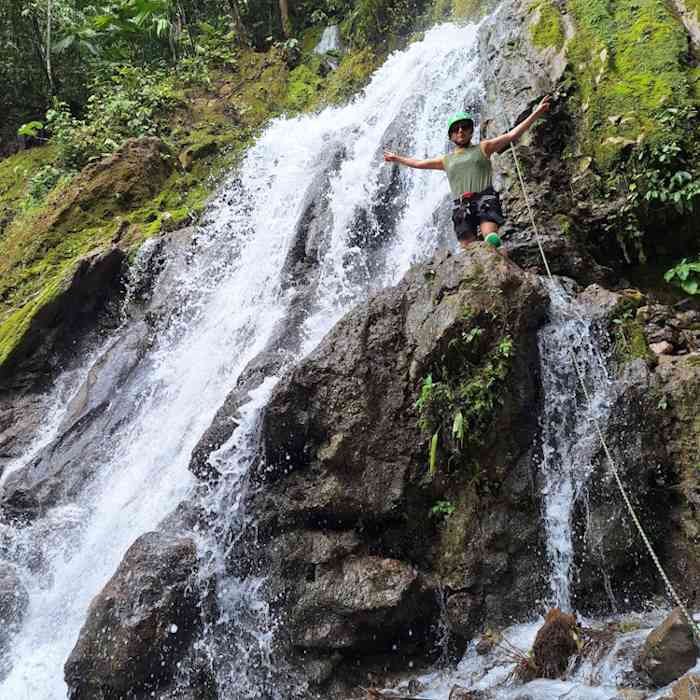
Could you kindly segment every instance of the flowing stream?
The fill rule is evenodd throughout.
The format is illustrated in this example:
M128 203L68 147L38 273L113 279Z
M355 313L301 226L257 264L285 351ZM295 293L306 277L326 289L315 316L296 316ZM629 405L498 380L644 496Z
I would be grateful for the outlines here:
M574 554L572 517L574 505L581 496L593 469L593 459L600 446L594 420L605 427L610 411L614 385L608 375L599 340L593 336L593 322L582 315L581 311L557 283L550 285L550 320L539 333L539 346L544 397L541 424L542 463L539 470L543 480L544 520L548 559L551 565L550 582L553 605L567 612L572 612L570 585ZM579 381L585 381L590 401L583 394Z
M361 96L345 107L328 109L317 115L274 121L247 154L241 168L221 190L197 234L196 245L184 260L168 262L169 290L160 306L156 332L147 350L130 367L122 367L92 429L69 432L86 414L74 414L75 402L66 400L64 387L52 399L51 441L44 436L12 468L5 490L28 470L54 464L66 454L68 433L78 459L67 467L86 475L71 491L58 493L48 510L25 527L2 531L7 557L14 560L29 593L29 610L4 662L9 671L0 683L0 697L9 700L57 700L67 697L62 667L76 641L92 598L102 589L135 539L155 526L193 491L194 481L187 468L192 450L248 363L279 340L279 329L286 327L299 340L288 349L287 365L310 351L343 314L377 288L398 282L412 262L430 257L439 241L436 213L448 193L443 173L403 170L397 174L382 161L382 145L423 157L445 152L444 115L480 100L481 88L476 71L476 28L446 24L427 31L424 38L390 57ZM276 379L272 375L253 391L238 430L213 458L223 464L226 487L209 496L208 509L234 517L239 506L257 418ZM127 319L122 327L77 374L71 385L79 392L82 378L89 377L93 389L130 343L137 321ZM228 668L219 679L220 688L237 688L224 697L262 697L257 676L244 664L259 666L269 634L262 624L256 647L261 651ZM224 580L218 591L223 623L246 611L258 619L266 613L256 602L253 580L247 590ZM302 235L307 253L313 247L314 270L296 284L290 284L288 261ZM225 553L205 541L209 565L222 574ZM305 230L311 201L323 223L314 233Z

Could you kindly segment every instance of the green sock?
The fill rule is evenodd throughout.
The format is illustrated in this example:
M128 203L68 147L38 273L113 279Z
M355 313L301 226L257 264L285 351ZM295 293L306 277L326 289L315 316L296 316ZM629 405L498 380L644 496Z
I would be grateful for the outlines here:
M499 248L502 244L502 240L497 233L493 232L488 234L485 238L485 242L495 248Z

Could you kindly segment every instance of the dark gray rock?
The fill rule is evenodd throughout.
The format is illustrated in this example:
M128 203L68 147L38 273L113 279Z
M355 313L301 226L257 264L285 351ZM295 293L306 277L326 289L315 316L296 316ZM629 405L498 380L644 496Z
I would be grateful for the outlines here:
M0 650L2 650L8 642L13 632L20 626L29 604L29 598L27 590L18 574L16 567L7 561L0 561Z
M141 537L131 546L114 575L92 602L78 640L65 665L65 677L71 700L116 699L129 696L138 691L153 691L169 683L175 674L178 662L187 648L199 624L198 595L196 582L197 558L194 542L186 537L152 531Z
M295 645L301 648L339 650L351 648L362 649L364 653L385 648L387 643L397 646L404 640L410 643L412 634L419 634L424 627L430 624L437 609L435 597L414 568L400 561L369 556L344 558L338 565L307 584L305 593L297 603L292 614L290 634Z
M606 613L623 609L639 603L656 585L656 572L625 506L604 453L601 447L594 456L595 468L588 481L585 493L573 510L575 554L572 587L575 608L585 613ZM611 414L604 429L607 442L620 477L651 542L657 549L667 540L670 523L667 516L673 497L668 488L673 479L674 469L666 453L665 444L658 439L661 416L655 397L655 378L642 359L625 364L623 374L619 376ZM633 580L628 576L631 570L636 572Z
M664 686L674 681L695 665L698 655L698 651L691 628L680 609L676 608L663 622L650 633L640 653L635 661L635 669L646 672L654 684L658 687Z
M255 466L247 510L258 515L255 529L230 558L232 568L267 573L268 598L283 621L279 641L304 671L304 655L311 647L319 660L342 654L332 676L332 687L359 678L369 653L390 658L430 658L440 588L445 594L452 632L462 645L485 620L496 623L527 615L543 587L537 499L531 478L531 446L537 430L537 329L544 316L546 299L539 281L485 246L476 246L457 258L446 252L427 264L414 267L397 287L382 292L348 314L304 361L279 381L264 413L261 430L265 459ZM492 415L488 413L463 452L445 440L438 470L432 479L427 471L427 436L419 425L416 403L424 376L450 381L449 376L472 377L485 369L496 348L508 336L513 348L508 379L497 385ZM430 514L435 502L451 501L455 511L443 521ZM384 581L393 580L394 598L381 604ZM479 339L472 349L465 345L467 337ZM473 470L477 461L480 471L476 479Z

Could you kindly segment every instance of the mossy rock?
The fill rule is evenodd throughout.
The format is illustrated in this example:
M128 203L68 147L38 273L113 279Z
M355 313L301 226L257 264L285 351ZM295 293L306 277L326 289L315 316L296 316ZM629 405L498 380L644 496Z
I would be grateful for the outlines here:
M53 192L43 209L35 214L15 219L0 241L0 365L11 356L41 309L59 296L71 279L78 261L90 251L108 246L120 223L119 215L152 197L167 180L173 169L173 159L162 142L155 138L131 139L114 154L88 166L68 184Z
M529 6L533 16L530 31L532 42L538 49L547 49L551 48L559 50L563 47L565 40L565 33L560 12L551 0L536 0Z
M639 0L634 3L615 0L568 0L567 6L576 26L575 35L566 47L572 74L578 89L578 99L574 110L579 116L578 138L581 151L592 156L601 170L608 168L628 145L641 139L652 140L661 136L664 128L658 124L656 117L660 108L689 105L694 99L688 63L688 38L685 28L664 0ZM548 42L557 33L547 30L539 38Z
M42 146L19 152L0 161L0 238L7 229L12 221L23 209L23 203L28 193L32 176L36 174L41 168L52 163L55 157L55 149L51 146Z

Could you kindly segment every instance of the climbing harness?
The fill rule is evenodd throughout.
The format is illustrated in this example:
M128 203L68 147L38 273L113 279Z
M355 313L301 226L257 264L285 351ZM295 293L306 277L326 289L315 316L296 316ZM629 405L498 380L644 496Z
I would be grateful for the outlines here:
M686 618L697 643L700 643L700 629L676 591L659 560L649 539L632 505L604 436L603 431L593 411L591 417L609 466L625 504L628 512L640 535L651 558L672 598ZM530 201L530 197L524 179L515 145L511 141L510 148L519 182L525 201L529 217L541 257L548 277L552 285L559 286L552 273L545 253ZM572 359L577 376L587 402L592 406L592 400L584 380L583 372L572 349L570 349ZM492 73L492 79L496 89L497 97L504 114L509 117L505 111L498 83ZM579 314L575 314L582 320Z

